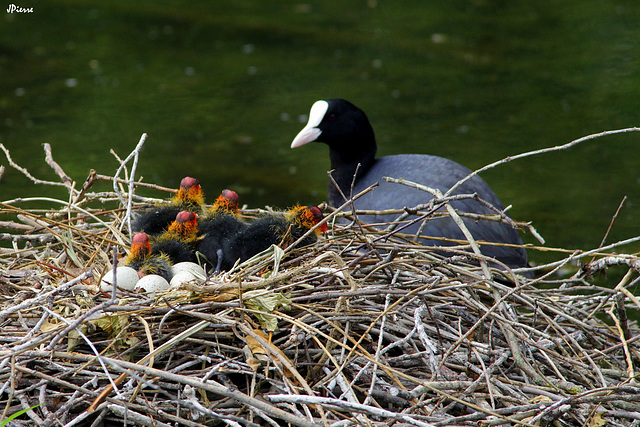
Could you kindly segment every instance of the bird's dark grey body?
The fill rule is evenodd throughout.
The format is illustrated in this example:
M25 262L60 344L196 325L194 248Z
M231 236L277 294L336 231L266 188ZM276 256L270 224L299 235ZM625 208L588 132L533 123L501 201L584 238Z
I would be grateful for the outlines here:
M364 113L348 101L337 99L315 102L311 111L308 124L293 141L292 148L314 141L328 143L330 150L331 167L334 171L333 175L343 193L348 197L355 195L376 182L380 186L353 202L357 210L380 210L415 206L428 203L433 197L430 193L403 185L386 182L383 177L401 178L438 189L444 194L457 182L471 173L469 169L449 159L423 154L403 154L375 158L376 146L373 130ZM480 221L464 218L465 223L475 240L521 245L522 241L516 230L507 224L493 221ZM527 256L525 249L503 246L481 245L483 255L493 257L511 267L528 267ZM425 236L466 240L463 233L455 222L447 216L438 218L431 216L420 235ZM488 184L477 175L455 190L454 194L475 194L501 211L504 206ZM488 215L497 213L475 200L469 199L452 201L451 205L460 212ZM330 204L336 207L342 205L345 200L330 181L328 195ZM394 217L362 215L358 218L367 223L390 222ZM421 243L427 245L454 245L437 240L421 239ZM405 233L416 233L421 225L421 221L401 231ZM359 163L357 175L354 182L354 174Z
M430 193L404 185L388 182L380 177L402 178L437 189L444 194L456 183L472 172L468 168L448 159L429 155L406 154L382 157L376 160L368 171L354 184L353 195L357 194L378 181L379 186L354 202L356 209L377 210L411 208L428 203L433 197ZM506 224L463 218L465 224L475 239L481 241L523 244L517 231ZM431 216L420 235L463 240L467 240L459 227L449 216L438 217ZM503 210L504 206L485 181L478 176L474 176L455 190L454 194L475 194L498 209ZM484 255L495 257L512 267L526 267L527 258L525 250L520 248L506 248L486 245L481 248ZM489 215L496 215L495 211L473 199L451 201L452 206L461 212ZM358 218L367 223L384 223L389 222L396 217L385 215L381 216L363 215ZM402 230L403 233L416 234L419 230L422 220ZM421 243L428 245L449 245L456 244L437 240L421 239ZM328 202L333 206L339 206L344 203L344 198L335 194ZM413 216L408 220L417 218Z

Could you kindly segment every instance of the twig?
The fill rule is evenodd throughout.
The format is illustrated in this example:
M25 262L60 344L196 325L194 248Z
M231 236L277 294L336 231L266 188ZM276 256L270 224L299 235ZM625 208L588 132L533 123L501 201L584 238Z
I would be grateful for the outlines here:
M474 253L482 258L482 254L477 243L460 217L457 212L449 203L445 203L445 206L451 217L469 242ZM398 179L387 177L383 177L386 181L409 186L427 192L440 199L444 198L444 195L436 188L432 188L416 183L403 179ZM492 276L488 268L488 266L485 260L481 258L480 263L484 275L486 279L490 280Z
M385 418L397 419L413 425L424 427L432 427L433 425L416 419L410 416L399 413L395 413L390 411L367 405L359 404L326 397L313 396L272 394L266 397L273 402L278 403L282 402L301 403L327 406L345 410L371 414L372 415Z
M61 186L68 187L67 183L61 182L56 182L38 179L33 176L24 168L16 164L12 159L9 150L3 145L5 144L0 143L0 147L4 152L8 162L10 166L24 174L28 178L35 184L41 184L57 186Z
M447 191L445 193L446 196L451 195L456 189L475 176L487 170L506 163L523 158L540 154L564 150L568 149L585 141L615 134L640 131L640 128L635 127L616 130L606 131L579 138L563 145L530 151L517 155L508 157L485 166L471 173L464 178L460 180Z
M89 270L69 281L47 292L41 293L36 297L26 300L19 304L10 307L0 312L0 319L6 318L8 315L33 306L38 305L42 302L55 295L64 292L68 289L76 284L93 276L92 272Z
M369 405L371 400L374 389L376 385L378 367L380 362L380 358L382 353L382 348L384 333L391 296L390 294L387 294L385 301L384 314L381 319L380 330L378 341L375 354L375 363L373 363L373 369L371 383L369 387L367 395L363 403L365 405ZM369 365L369 361L367 365Z
M131 233L131 213L132 201L134 186L134 178L140 151L147 137L147 133L143 133L138 143L134 149L121 163L114 175L113 185L114 191L118 194L121 204L126 207L126 222L128 229L130 235ZM130 159L134 158L128 183L129 188L128 193L128 199L125 201L119 191L117 184L118 180L116 180ZM123 222L120 226L120 232L125 223Z
M627 372L630 380L633 380L635 376L635 371L631 353L629 349L628 340L629 336L628 328L626 324L626 313L624 310L622 294L618 294L616 300L611 303L611 307L608 311L609 316L613 319L619 334L619 338L622 344L624 350L627 367ZM615 315L616 310L620 314L617 316Z
M81 189L73 200L73 203L76 204L80 202L80 201L84 196L87 191L92 187L94 182L95 182L97 173L95 169L91 169L90 172Z
M161 186L155 184L136 181L134 184L137 187L143 187L171 193L176 193L178 190L174 188L170 188ZM114 177L98 174L96 174L95 179L100 180L115 182L123 184L129 184L130 180L121 179L121 178Z
M143 364L154 358L155 356L163 353L177 343L198 332L205 328L207 326L207 322L202 321L183 332L177 336L166 342L152 352L148 354L139 361L138 364ZM95 411L105 398L116 388L111 384L107 387L106 387L87 409L87 412L91 412ZM126 378L127 374L121 374L114 382L115 386L119 385Z
M108 370L104 363L100 354L93 344L83 332L78 328L79 322L69 322L62 316L45 307L42 308L49 314L62 321L69 326L59 334L51 342L45 349L50 350L53 348L61 336L65 336L70 330L76 330L78 334L82 337L92 350L103 369L107 378L118 395L119 393L117 387L110 375ZM85 316L81 316L80 320L84 320Z
M291 248L295 247L312 233L314 233L317 228L327 223L335 217L340 210L349 205L352 205L353 201L361 197L374 189L380 184L375 183L370 186L366 188L359 193L348 200L344 204L337 208L333 212L322 219L319 223L315 225L301 236L301 237L288 247L285 250L285 252Z
M44 142L43 147L45 154L45 161L55 172L62 180L63 184L66 186L70 193L71 197L74 197L74 192L77 196L78 191L74 189L73 185L74 181L64 172L58 163L53 160L50 144Z

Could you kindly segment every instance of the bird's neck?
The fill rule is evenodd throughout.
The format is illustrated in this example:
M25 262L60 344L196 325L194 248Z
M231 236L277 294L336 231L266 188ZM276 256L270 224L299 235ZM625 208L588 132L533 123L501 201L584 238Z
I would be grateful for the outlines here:
M351 193L353 184L369 170L375 161L375 151L375 145L373 150L363 150L358 152L344 153L340 153L330 148L330 156L333 181L330 178L328 188L329 203L336 207L341 205L346 201L343 195L349 198L355 195ZM336 187L333 180L335 180L339 187L340 191Z

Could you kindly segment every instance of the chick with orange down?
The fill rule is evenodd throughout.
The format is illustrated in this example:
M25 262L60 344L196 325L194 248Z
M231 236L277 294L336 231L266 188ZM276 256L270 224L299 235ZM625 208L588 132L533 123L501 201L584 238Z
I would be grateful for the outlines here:
M171 200L171 204L155 207L144 213L135 220L132 226L133 232L144 232L149 235L153 236L158 235L165 231L170 224L176 219L177 214L181 211L189 211L198 214L202 212L204 207L204 194L199 182L196 178L188 177L184 177L181 182L177 193Z
M198 240L198 217L195 213L187 211L181 211L177 214L175 219L163 233L152 239L152 253L157 254L161 253L167 255L173 263L186 262L195 262L196 260L194 249Z
M214 202L210 208L203 211L202 220L205 221L212 219L220 215L231 215L235 217L239 217L239 202L238 204L239 196L235 191L228 189L224 189Z
M277 245L281 247L287 247L294 243L312 228L322 221L323 215L320 209L316 206L304 206L298 205L288 210L285 215L267 215L255 221L228 241L224 248L223 268L228 269L232 267L236 261L242 262L267 249L272 245ZM327 230L326 224L322 224L298 244L305 246L316 242L319 235Z
M155 274L160 276L170 282L172 274L171 271L172 263L170 258L165 253L152 253L151 243L148 235L144 233L136 233L132 240L130 253L124 260L123 265L135 269L141 277L146 275Z

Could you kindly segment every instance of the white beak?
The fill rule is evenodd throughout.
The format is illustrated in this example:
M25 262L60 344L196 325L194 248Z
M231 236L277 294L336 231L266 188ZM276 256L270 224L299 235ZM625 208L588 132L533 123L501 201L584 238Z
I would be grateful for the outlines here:
M318 127L327 112L329 106L327 102L323 100L314 103L310 111L308 123L297 135L294 139L291 145L291 148L296 148L316 140L322 132Z
M302 129L294 139L291 145L291 148L296 148L316 140L318 138L322 131L315 127L311 127L307 126Z

